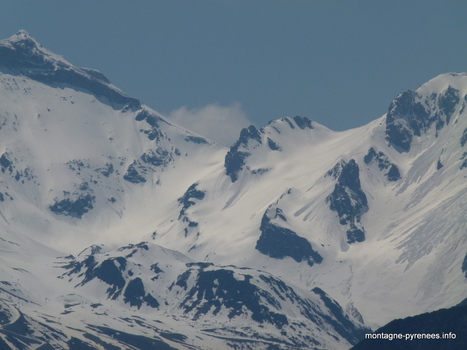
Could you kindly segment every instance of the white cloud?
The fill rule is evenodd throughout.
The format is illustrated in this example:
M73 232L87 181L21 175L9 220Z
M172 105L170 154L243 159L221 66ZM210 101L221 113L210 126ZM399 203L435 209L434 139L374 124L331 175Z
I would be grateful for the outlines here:
M234 103L229 106L221 106L217 104L212 104L199 108L188 109L184 106L172 111L169 116L175 123L189 130L193 131L222 145L226 146L230 146L238 139L241 129L253 124L242 110L240 103Z

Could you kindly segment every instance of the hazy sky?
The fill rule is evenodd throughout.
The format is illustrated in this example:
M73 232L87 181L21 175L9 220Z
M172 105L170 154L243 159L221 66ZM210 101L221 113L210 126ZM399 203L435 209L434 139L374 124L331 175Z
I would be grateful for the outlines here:
M0 0L0 38L8 38L20 29L25 29L47 48L77 65L101 70L115 85L165 115L172 115L178 122L203 127L203 121L212 124L216 117L226 126L239 127L250 122L263 127L269 120L294 115L306 116L337 131L360 126L384 114L391 101L400 92L415 88L441 73L467 71L467 1L393 0L389 1L237 0L188 1L176 0L159 1L155 0L44 0L38 1Z

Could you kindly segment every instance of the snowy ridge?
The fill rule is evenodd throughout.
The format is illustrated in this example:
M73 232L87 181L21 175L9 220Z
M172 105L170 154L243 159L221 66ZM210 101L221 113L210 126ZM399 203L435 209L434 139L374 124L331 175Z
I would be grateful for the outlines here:
M24 30L0 43L0 298L0 347L30 349L38 347L160 349L347 349L358 342L369 327L374 329L394 319L456 305L466 297L467 138L467 74L448 74L434 78L415 91L404 92L394 99L385 115L365 126L337 133L305 117L283 117L259 129L253 126L242 130L237 141L228 149L174 124L170 120L114 87L100 72L75 66L44 48Z
M46 49L25 31L21 29L19 32L8 39L0 41L0 65L9 73L22 75L52 86L62 88L66 86L72 85L74 89L78 89L92 92L95 96L105 103L115 106L127 105L134 108L142 105L139 101L130 97L114 86L110 82L101 72L93 69L76 67L67 61L62 57L53 53Z

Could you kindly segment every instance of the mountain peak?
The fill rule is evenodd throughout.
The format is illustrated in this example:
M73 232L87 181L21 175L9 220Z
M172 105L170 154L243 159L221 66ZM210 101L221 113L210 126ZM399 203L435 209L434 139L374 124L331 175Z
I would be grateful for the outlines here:
M127 105L139 107L141 103L136 99L130 97L110 84L110 82L101 72L91 69L74 66L61 56L55 54L45 48L25 30L21 30L8 39L0 40L0 71L11 74L18 75L22 75L39 82L54 86L62 86L66 85L81 90L87 91L99 98L104 96L103 100L117 108Z
M464 109L467 93L467 75L464 73L448 73L437 76L426 83L416 90L409 90L398 95L393 101L389 107L386 117L386 140L397 150L402 153L410 151L413 138L422 136L435 126L434 135L437 137L439 133L445 126L450 124L451 120L454 115L460 115Z
M7 40L11 42L29 41L33 41L37 43L37 42L26 30L22 29L8 39Z
M18 72L23 74L27 71L32 69L46 71L55 70L60 67L67 68L73 66L62 57L53 53L45 48L25 30L22 29L9 38L0 41L0 66L8 69L12 71Z
M31 36L26 30L22 29L17 32L17 33L6 39L0 40L0 45L2 46L6 46L11 48L22 47L26 46L31 47L43 48L38 41Z

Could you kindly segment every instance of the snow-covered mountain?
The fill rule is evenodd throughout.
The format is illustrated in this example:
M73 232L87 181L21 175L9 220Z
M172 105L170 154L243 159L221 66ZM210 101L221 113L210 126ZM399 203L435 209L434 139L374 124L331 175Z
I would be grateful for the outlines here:
M228 149L181 127L112 85L101 72L73 65L44 48L26 32L22 31L0 43L0 308L0 348L25 349L348 349L370 331L394 319L452 306L466 298L467 268L467 185L467 74L444 74L433 79L414 91L403 92L392 101L386 115L360 128L337 133L305 117L281 118L258 130L254 125L242 130L236 143Z

